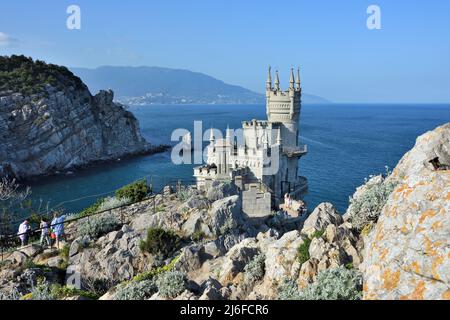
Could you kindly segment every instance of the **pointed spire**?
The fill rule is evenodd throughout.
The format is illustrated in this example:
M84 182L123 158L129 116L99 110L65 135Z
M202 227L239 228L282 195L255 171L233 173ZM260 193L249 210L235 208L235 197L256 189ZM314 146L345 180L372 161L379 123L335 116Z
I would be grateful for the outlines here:
M275 85L275 89L279 91L280 89L280 82L279 77L278 70L276 70L276 76Z
M276 141L278 145L281 145L282 141L281 136L281 130L279 127L278 129Z
M301 86L300 79L300 66L297 70L297 75L296 84L297 90L300 90L300 84Z
M272 83L271 72L271 68L269 65L268 73L268 77L266 83L266 90L271 90L272 88Z
M291 66L290 81L290 86L289 88L293 90L294 88L295 79L294 75L294 71L292 67Z

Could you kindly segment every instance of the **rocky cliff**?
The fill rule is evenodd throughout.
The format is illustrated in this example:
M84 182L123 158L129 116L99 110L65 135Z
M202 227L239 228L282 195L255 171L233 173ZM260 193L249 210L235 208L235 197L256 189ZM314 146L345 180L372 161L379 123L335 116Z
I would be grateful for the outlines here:
M86 86L65 68L33 61L22 57L2 58L0 68L2 72L0 95L0 176L8 175L19 178L52 173L59 170L64 170L98 161L115 159L123 156L147 152L152 149L141 135L138 122L135 117L121 106L113 103L113 91L101 91L93 97Z
M374 177L356 190L347 213L343 216L329 203L322 203L303 221L292 221L280 212L276 213L265 222L254 225L243 215L239 196L228 185L216 184L205 194L191 187L177 190L167 188L163 195L116 210L69 223L66 231L69 236L66 250L53 251L34 245L7 254L0 268L0 300L3 292L15 292L15 295L3 294L3 298L32 297L47 292L45 297L80 299L84 297L106 299L179 299L190 300L239 299L449 299L449 229L450 177L449 170L435 170L427 160L438 156L442 163L448 163L450 146L450 123L418 138L416 146L403 157L391 175ZM80 290L67 289L55 290L60 295L50 294L49 286L59 288L67 284L76 285ZM31 285L44 277L48 285L38 290Z
M450 122L419 137L414 148L401 159L390 178L398 180L398 184L387 201L375 226L366 239L366 249L364 257L364 299L450 299L450 184L450 170L435 170L428 160L438 157L442 164L450 164Z

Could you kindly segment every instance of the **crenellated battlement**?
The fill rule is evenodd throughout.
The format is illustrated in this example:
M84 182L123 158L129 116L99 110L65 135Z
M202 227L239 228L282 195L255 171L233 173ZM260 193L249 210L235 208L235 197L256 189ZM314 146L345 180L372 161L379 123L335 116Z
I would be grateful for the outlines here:
M291 68L291 72L288 90L281 90L278 71L276 71L276 79L273 87L272 82L271 70L269 66L268 78L266 82L266 110L269 122L298 122L301 105L301 95L300 72L298 68L297 77L294 76L293 68Z

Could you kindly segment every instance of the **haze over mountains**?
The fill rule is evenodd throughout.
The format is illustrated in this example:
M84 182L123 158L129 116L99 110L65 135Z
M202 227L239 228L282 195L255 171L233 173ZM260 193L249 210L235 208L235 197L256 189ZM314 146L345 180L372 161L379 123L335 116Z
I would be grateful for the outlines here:
M71 68L71 71L82 79L93 93L106 88L111 88L115 93L116 100L127 105L172 104L248 104L265 103L265 96L239 86L229 84L205 74L186 70L155 67L123 67L103 66L95 69L79 68ZM303 103L324 103L329 102L318 96L303 94Z

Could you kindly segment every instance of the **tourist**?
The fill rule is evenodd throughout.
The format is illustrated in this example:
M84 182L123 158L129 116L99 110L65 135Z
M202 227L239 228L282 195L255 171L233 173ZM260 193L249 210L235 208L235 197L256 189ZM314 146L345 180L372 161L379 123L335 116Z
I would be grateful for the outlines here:
M43 218L42 217L40 224L41 234L40 241L40 245L43 246L45 242L46 247L47 246L50 246L51 244L49 236L49 226L47 221Z
M287 192L284 197L285 206L286 208L290 208L291 205L291 201L290 196Z
M21 224L20 225L18 231L18 235L21 241L21 243L22 247L27 245L28 243L29 236L31 231L31 227L28 220L26 220Z
M60 243L64 236L64 229L65 215L61 216L60 217L59 213L55 212L53 216L55 216L54 217L51 223L52 233L54 234L55 240L55 245L56 249L60 249Z

